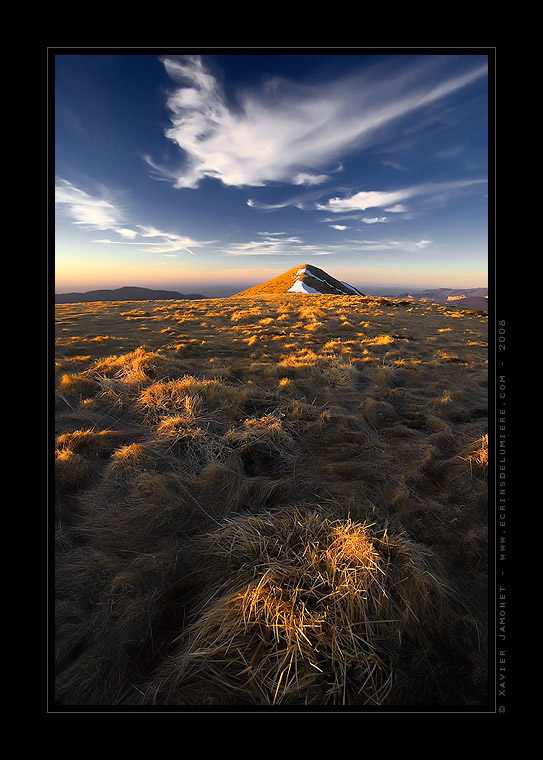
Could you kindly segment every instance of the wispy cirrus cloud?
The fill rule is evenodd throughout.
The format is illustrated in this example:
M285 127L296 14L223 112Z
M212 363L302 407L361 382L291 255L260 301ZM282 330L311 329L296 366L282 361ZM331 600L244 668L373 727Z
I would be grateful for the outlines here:
M360 191L349 196L330 198L325 204L317 204L315 208L335 213L342 213L357 210L363 211L374 208L387 208L387 210L397 212L406 210L404 205L399 202L419 196L430 196L444 198L449 197L470 187L487 182L486 178L442 183L426 183L390 191Z
M177 188L196 188L204 178L216 178L226 185L259 187L278 182L303 185L324 183L328 178L328 167L339 158L376 142L376 134L402 117L442 99L483 77L487 71L486 61L470 63L454 73L447 68L451 61L448 56L426 56L401 68L386 63L319 85L303 85L276 78L257 90L246 90L238 95L236 107L231 106L219 81L207 70L201 56L165 56L162 62L175 87L166 98L172 124L164 134L183 151L186 164L180 169L158 165L149 155L145 157L155 176L172 182Z
M260 240L254 240L244 243L240 243L232 246L225 251L227 254L237 256L267 256L271 255L284 256L296 256L299 258L305 256L331 255L334 252L327 247L314 245L306 243L298 237L290 236L286 237L281 233L272 233Z
M141 225L137 225L142 237L147 238L161 238L162 240L156 243L146 243L153 248L143 249L157 253L169 253L175 251L185 250L189 253L193 255L192 250L188 247L198 247L203 244L186 236L179 235L175 233L164 232L152 227Z
M425 239L406 239L398 240L390 239L374 240L349 238L336 243L328 243L324 246L307 243L298 237L286 236L284 232L262 234L263 239L250 241L233 245L225 251L228 255L237 256L296 256L299 260L308 259L313 256L323 256L344 255L355 256L359 254L384 253L419 253L423 248L432 250L437 246L433 241Z
M406 171L408 167L406 167L399 162L391 159L384 159L380 162L383 166L387 166L395 169L399 171Z
M110 200L103 196L92 195L64 179L58 179L55 188L55 202L57 211L64 214L75 224L85 229L115 232L125 240L112 240L108 238L94 239L95 243L114 245L134 245L140 247L144 252L165 253L185 250L192 255L191 247L197 247L204 244L185 236L159 230L151 226L139 224L128 226L125 212ZM149 242L147 238L161 238L156 242Z
M283 202L275 204L267 204L258 202L252 199L247 199L246 205L252 208L255 208L263 210L275 210L279 209L284 208L291 205L297 205L290 200Z
M273 211L291 206L297 208L304 210L310 210L314 209L316 201L324 195L323 189L314 189L301 193L297 194L277 203L266 203L250 198L245 202L249 207L265 211Z
M119 228L115 230L124 237L131 239L135 238L137 235L137 231L127 228Z
M297 185L317 185L321 184L329 179L329 175L323 174L317 175L304 172L301 172L292 178L292 184Z
M351 253L382 252L388 251L391 252L401 252L416 253L431 246L437 246L432 240L412 240L408 239L400 240L392 240L388 239L380 240L353 240L345 241L344 246L350 246Z
M102 230L113 229L123 229L123 234L127 233L121 226L123 221L123 212L109 200L104 197L93 196L64 179L57 179L55 187L55 201L56 207L67 215L74 224Z

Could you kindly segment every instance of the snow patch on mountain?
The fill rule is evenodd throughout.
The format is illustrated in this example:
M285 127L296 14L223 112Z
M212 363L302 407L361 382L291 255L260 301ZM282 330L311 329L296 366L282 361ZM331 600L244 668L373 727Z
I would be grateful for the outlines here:
M318 294L320 292L304 284L303 280L297 279L299 280L295 280L294 284L289 288L287 292L293 293L312 294Z

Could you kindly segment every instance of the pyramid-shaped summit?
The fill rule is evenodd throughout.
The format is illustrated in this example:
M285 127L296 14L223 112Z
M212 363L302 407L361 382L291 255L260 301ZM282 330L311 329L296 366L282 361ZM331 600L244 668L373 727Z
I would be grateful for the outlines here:
M236 295L241 296L278 295L285 294L321 294L359 296L365 296L358 289L346 283L333 278L323 270L308 264L290 269L281 275L262 284L248 289Z

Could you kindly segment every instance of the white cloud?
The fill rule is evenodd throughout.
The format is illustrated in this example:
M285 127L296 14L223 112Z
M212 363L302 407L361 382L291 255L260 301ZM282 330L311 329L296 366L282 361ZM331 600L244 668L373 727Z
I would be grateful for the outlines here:
M408 209L405 205L401 204L397 204L393 206L385 208L384 210L388 212L395 213L399 213L406 212L409 210Z
M328 175L315 175L302 172L293 177L292 182L295 185L308 185L321 184L328 179Z
M331 255L332 251L324 250L321 247L304 243L304 241L296 237L274 237L269 236L262 240L252 241L237 244L226 250L227 254L239 256L241 255L260 256L266 255L291 256L303 257L309 255ZM278 236L282 233L274 233Z
M391 159L385 159L381 161L381 164L385 166L389 166L397 170L401 171L405 171L407 170L405 166L404 166L398 162Z
M344 225L333 224L331 227L340 231L348 229L348 227Z
M264 210L274 210L286 207L290 205L295 205L289 200L283 203L273 204L267 204L256 201L252 199L248 199L247 204L249 207Z
M300 261L307 260L312 256L349 254L347 255L366 255L388 253L420 253L421 249L436 245L432 241L411 239L398 240L386 239L382 240L348 239L338 243L328 243L325 248L315 245L306 243L298 238L292 237L285 238L275 237L267 237L263 240L253 240L248 242L235 244L228 249L226 253L233 256L296 256Z
M342 198L338 197L330 198L325 205L317 205L318 208L336 213L355 210L366 210L372 208L384 207L406 198L412 197L416 192L416 188L408 188L396 191L361 191L350 196Z
M192 255L194 255L188 246L195 247L201 245L196 241L186 236L181 236L175 233L170 233L161 231L155 228L137 224L136 225L141 232L139 234L143 237L159 237L163 240L158 243L144 243L152 248L144 248L143 251L158 253L168 253L180 250L185 250Z
M275 204L264 203L251 198L247 200L247 205L258 210L271 211L291 206L305 210L313 210L315 201L323 195L322 190L313 189L302 193L298 193L294 196L290 197L283 201Z
M116 230L116 231L124 237L131 239L135 238L138 234L137 231L131 229L125 228L120 228Z
M387 217L372 217L374 218L363 217L362 220L364 223L369 224L382 223L387 222Z
M335 197L331 198L324 204L316 204L318 209L339 213L356 210L366 210L372 208L389 207L390 204L397 209L405 210L404 206L397 202L418 196L437 196L446 197L471 186L487 182L486 178L443 183L427 183L392 191L361 191L345 198Z
M145 158L156 174L173 182L178 188L195 188L204 177L215 178L230 186L263 186L273 182L312 184L324 182L328 176L317 172L348 152L375 143L376 133L401 117L441 99L487 74L486 62L461 73L448 74L443 71L445 57L427 56L399 70L385 64L330 82L304 86L277 79L258 91L246 91L240 94L235 108L230 106L219 82L205 68L200 56L166 57L161 60L167 72L176 85L167 98L171 124L164 134L183 151L186 161L181 171L159 166L149 157Z
M350 250L354 253L361 252L392 251L404 251L412 253L417 253L421 248L425 248L432 245L433 241L427 240L383 240L379 241L369 240L351 240L347 242L351 246Z
M68 181L60 178L56 183L55 192L55 203L58 210L62 210L75 224L104 230L114 229L122 222L122 212L109 201L102 197L95 197L78 188Z
M159 230L153 227L142 225L136 225L141 231L139 234L144 237L162 237L166 234Z
M189 247L197 247L203 245L187 236L161 231L151 226L136 224L132 228L125 225L122 211L106 198L93 196L64 179L59 179L56 185L55 200L58 210L65 213L76 224L89 229L110 230L129 240L96 239L92 242L113 245L137 245L145 252L162 253L168 253L173 251L184 250L193 255ZM160 242L149 242L145 240L135 240L139 237L145 238L154 237L161 238Z

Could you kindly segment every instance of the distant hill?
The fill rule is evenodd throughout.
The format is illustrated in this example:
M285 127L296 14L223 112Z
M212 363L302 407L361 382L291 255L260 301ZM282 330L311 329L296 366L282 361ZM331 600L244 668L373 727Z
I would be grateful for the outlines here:
M474 309L481 310L488 310L488 298L479 296L466 296L448 302L449 306L451 304L456 305L462 308Z
M126 286L117 289L107 290L109 289L88 291L83 293L75 292L60 294L55 294L55 304L62 304L99 301L122 301L155 300L178 300L187 299L192 300L205 298L205 296L198 294L182 294L176 291L156 290L139 287Z
M324 294L358 296L365 296L359 290L347 283L335 279L323 270L311 265L307 264L290 269L281 275L262 284L248 289L237 294L237 296L255 296L275 294Z
M463 289L453 288L439 288L413 292L406 292L398 294L396 297L401 298L410 298L417 300L441 303L446 303L449 305L455 305L461 308L488 310L488 288L484 287Z

